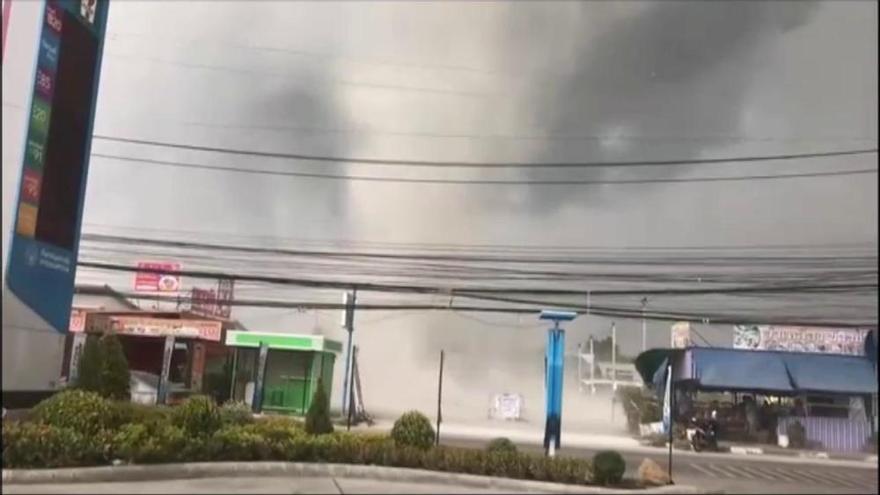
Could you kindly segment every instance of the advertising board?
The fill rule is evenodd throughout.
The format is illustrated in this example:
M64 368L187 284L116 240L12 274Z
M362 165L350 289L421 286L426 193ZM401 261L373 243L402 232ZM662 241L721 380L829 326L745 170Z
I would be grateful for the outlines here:
M830 328L759 325L739 325L734 327L733 338L733 347L739 349L822 353L854 355L864 355L864 346L865 338L870 330L866 329Z
M146 336L154 337L171 336L178 338L194 338L211 341L219 342L221 338L222 323L218 321L156 318L129 316L94 315L93 327L99 332L111 332L123 335Z
M179 272L181 268L181 264L174 262L152 262L142 261L137 263L138 270L135 275L134 286L134 291L141 292L162 293L168 295L174 295L179 292L181 285L181 280L179 275L174 273L161 273L153 272L152 270L167 272Z
M4 188L4 207L15 212L8 226L4 216L4 227L10 230L5 284L14 296L59 333L68 332L93 124L108 7L108 2L57 0L41 2L3 2L4 150L4 180L7 166L7 147L16 149L15 162L20 172L14 181L16 192L7 196ZM19 135L17 130L20 122L6 121L6 107L8 101L23 106L25 123ZM25 19L34 5L39 5L37 30L27 41ZM22 70L27 63L30 68L28 72ZM35 51L27 52L31 43Z

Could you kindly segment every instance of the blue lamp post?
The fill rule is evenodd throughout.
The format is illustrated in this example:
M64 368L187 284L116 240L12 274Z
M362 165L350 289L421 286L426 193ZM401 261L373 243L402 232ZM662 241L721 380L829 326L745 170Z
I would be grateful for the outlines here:
M561 321L573 321L577 315L573 312L545 310L540 313L540 320L548 320L553 322L553 327L549 329L545 360L546 400L546 416L544 440L544 446L546 454L552 457L560 446L564 359L564 331L559 325Z

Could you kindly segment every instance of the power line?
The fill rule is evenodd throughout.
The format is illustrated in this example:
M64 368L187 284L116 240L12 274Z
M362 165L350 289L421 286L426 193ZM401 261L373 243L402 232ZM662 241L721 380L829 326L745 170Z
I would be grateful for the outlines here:
M686 252L701 251L808 250L865 249L873 253L877 253L877 242L867 242L811 243L752 244L744 245L731 244L725 245L667 245L645 246L619 245L542 245L463 243L442 243L375 241L348 239L308 239L261 235L233 234L235 233L173 228L156 228L84 222L84 226L105 229L160 233L189 234L255 240L288 241L299 244L310 244L326 246L343 246L380 247L388 249L411 249L416 248L428 251L435 250L481 250L569 252L580 251L682 251Z
M504 257L485 255L421 254L356 251L338 251L272 248L187 241L176 241L85 233L81 238L88 240L152 246L200 249L216 251L234 251L244 253L261 253L279 255L312 257L417 260L468 262L486 262L571 265L577 264L628 265L691 265L702 266L706 264L727 265L745 261L755 264L768 264L778 266L784 263L797 264L824 262L839 268L845 261L866 262L876 266L878 256L846 256L840 255L818 256L747 256L743 257L727 256L697 256L689 255L685 258L631 258L613 259L597 257L589 258L521 256L517 257Z
M163 166L221 172L229 172L260 175L280 176L332 180L341 180L357 182L368 182L455 185L527 185L531 186L616 185L728 182L743 181L778 180L871 174L876 174L878 169L860 169L823 172L716 177L606 180L493 180L477 179L467 180L445 179L419 179L395 177L376 177L283 171L260 169L244 169L236 167L218 166L171 161L129 157L99 153L93 153L92 156L130 162L146 163Z
M395 292L446 295L516 303L553 303L541 301L502 298L493 294L569 295L578 296L586 296L588 290L555 289L545 288L523 289L464 287L441 287L411 284L396 284L327 280L243 274L201 270L167 270L135 267L128 265L90 261L80 261L77 266L114 271L171 274L196 278L219 279L231 279L237 281L260 282L269 284L288 285L317 288L382 292ZM590 294L596 296L623 295L632 296L643 295L696 295L707 294L799 292L834 292L864 289L877 290L877 282L869 283L837 284L776 284L765 286L730 287L694 289L602 290L589 290Z
M538 315L547 306L519 307L491 306L452 306L441 304L369 304L357 303L355 310L374 311L439 311L526 314ZM661 321L684 321L698 323L705 323L709 320L716 324L785 324L795 326L830 326L846 328L863 328L873 326L877 323L863 322L828 322L790 321L769 319L765 318L757 320L745 317L741 318L720 317L716 318L683 314L665 315L652 313L646 314L646 319ZM271 308L294 308L324 310L345 310L345 305L341 303L332 303L297 301L259 300L239 300L229 301L230 306L241 306ZM173 302L192 302L192 297L118 292L126 298ZM641 313L637 311L607 309L600 307L590 307L589 314L594 316L628 318L639 318ZM75 293L101 295L106 294L106 287L76 287ZM588 314L585 309L577 308L573 310L579 314Z
M653 166L664 166L777 161L868 154L878 152L877 148L830 151L807 153L695 159L600 162L538 162L532 163L498 162L438 161L420 160L381 159L285 153L215 147L100 135L92 136L101 140L188 150L210 152L243 156L250 156L352 164L361 164L381 166L448 167L471 168L599 168Z

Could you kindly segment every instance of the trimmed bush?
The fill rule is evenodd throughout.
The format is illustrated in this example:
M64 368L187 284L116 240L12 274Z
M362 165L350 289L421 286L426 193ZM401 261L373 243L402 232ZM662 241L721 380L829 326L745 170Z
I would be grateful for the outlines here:
M127 462L146 463L154 463L175 462L185 459L184 454L191 440L187 438L183 429L169 424L131 424L123 425L113 438L112 449L112 455Z
M593 481L598 484L605 485L610 485L619 483L624 475L626 465L623 458L617 451L600 451L593 458L592 466L593 474Z
M84 434L72 428L66 428L40 423L2 422L2 468L49 468L87 466L101 464L106 462L105 450L109 443L109 439L106 433Z
M87 335L86 339L80 359L77 379L73 385L75 388L100 394L102 377L103 359L101 349L99 342L99 336L93 335Z
M488 453L516 453L517 449L516 445L510 440L507 438L498 438L491 440L486 449Z
M333 433L333 426L330 419L329 408L329 401L321 379L319 378L317 382L317 386L306 416L305 429L309 434L315 435Z
M396 420L391 431L391 437L395 443L404 446L408 446L423 449L428 449L434 444L435 438L435 432L430 422L426 416L417 411L408 411Z
M149 405L117 401L110 404L117 410L116 414L119 420L119 425L132 424L147 424L152 425L170 423L173 411L170 407L164 406Z
M112 402L105 399L96 393L74 389L59 392L37 404L32 411L32 418L34 422L40 423L59 428L68 428L80 434L87 435L95 435L101 431L116 428L122 421L119 411Z
M242 425L250 423L253 421L253 417L251 408L246 403L229 401L225 403L220 407L220 412L221 420L224 425Z
M73 384L73 388L94 392L108 399L123 400L130 400L130 371L121 345L116 334L108 334L101 336L91 335L87 337L81 358L76 382Z
M310 436L300 422L286 417L261 418L244 424L223 424L217 407L206 397L194 397L176 409L114 403L100 398L96 394L78 391L69 394L65 401L73 403L72 397L78 397L77 408L89 403L108 410L105 416L120 424L113 431L109 427L93 428L94 434L85 434L75 427L60 427L37 422L27 423L3 421L3 467L8 468L36 468L105 465L116 459L131 463L166 463L212 461L279 461L341 463L386 466L579 484L588 484L592 478L589 462L581 459L552 458L516 452L507 441L496 440L497 448L485 450L429 446L434 433L424 416L412 411L398 420L397 440L385 435L367 435L342 432ZM52 410L44 404L42 411ZM596 476L607 484L604 476Z
M217 431L208 442L209 455L212 460L249 461L267 460L272 458L272 450L267 439L255 431L249 426L227 426Z
M172 420L174 425L180 427L188 436L199 437L206 437L214 434L222 426L222 422L219 410L214 402L210 397L200 395L191 397L173 410L172 415Z
M99 393L106 398L115 400L130 401L130 373L127 360L118 337L114 334L107 333L100 340L100 347L103 360L101 372L101 389Z

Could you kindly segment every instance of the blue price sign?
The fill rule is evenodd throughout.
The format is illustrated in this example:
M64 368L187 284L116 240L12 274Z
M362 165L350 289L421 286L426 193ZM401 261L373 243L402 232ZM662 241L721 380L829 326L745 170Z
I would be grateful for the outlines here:
M37 62L33 78L33 94L31 99L19 197L10 248L6 283L14 294L59 332L67 332L72 300L85 189L104 35L108 12L108 0L47 0L44 7Z

